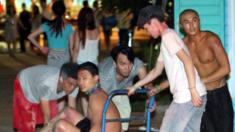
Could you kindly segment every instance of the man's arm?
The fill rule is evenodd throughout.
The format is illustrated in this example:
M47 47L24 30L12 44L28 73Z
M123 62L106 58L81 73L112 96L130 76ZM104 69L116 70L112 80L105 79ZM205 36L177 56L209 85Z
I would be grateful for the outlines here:
M230 66L227 54L225 52L223 47L222 46L220 39L216 36L215 35L211 37L210 37L208 41L209 41L209 45L211 50L212 50L219 65L219 68L209 76L208 76L204 78L202 78L203 82L206 83L207 83L211 82L216 81L223 78L230 73Z
M42 98L40 100L40 104L43 116L44 121L44 125L47 125L48 121L49 123L50 117L50 106L49 101Z
M136 89L150 82L156 78L160 75L161 75L162 72L164 68L164 64L163 61L157 61L154 68L142 79L135 84L134 85L134 86L128 88L129 90L128 95L129 95L133 94Z
M183 62L185 71L186 73L189 85L189 89L191 94L192 101L195 107L196 106L200 106L202 103L202 101L196 90L196 86L195 75L194 66L191 59L186 53L183 49L181 49L176 53L180 60Z
M38 37L43 31L42 27L39 27L39 28L32 32L28 37L28 38L32 43L32 44L38 48L43 54L47 54L48 52L48 48L46 47L41 47L40 45L36 39L36 37Z

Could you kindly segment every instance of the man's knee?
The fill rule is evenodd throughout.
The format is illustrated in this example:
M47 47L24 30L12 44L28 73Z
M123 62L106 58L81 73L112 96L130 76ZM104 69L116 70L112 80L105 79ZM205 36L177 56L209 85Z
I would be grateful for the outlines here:
M76 123L83 118L83 115L77 111L73 108L69 107L66 107L63 111L60 116L63 118L61 119L65 119L69 121L74 124L75 123Z
M54 126L54 131L58 132L62 132L66 131L67 126L66 128L67 124L68 126L68 122L66 120L60 119L62 120L57 121Z

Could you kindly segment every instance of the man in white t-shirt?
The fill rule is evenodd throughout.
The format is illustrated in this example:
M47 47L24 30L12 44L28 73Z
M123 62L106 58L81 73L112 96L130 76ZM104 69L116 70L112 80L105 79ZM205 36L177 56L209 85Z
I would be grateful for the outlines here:
M166 24L164 20L164 13L160 6L147 6L140 11L137 25L147 30L150 35L154 38L158 38L160 36L162 39L160 53L155 66L148 74L145 78L139 81L131 87L129 87L129 94L132 94L137 88L142 86L150 82L159 76L165 67L166 72L169 82L170 86L170 90L173 95L173 100L165 114L160 130L162 132L168 132L172 131L177 132L186 132L188 131L199 132L200 130L201 117L205 108L206 100L206 92L205 87L198 74L192 62L191 58L187 49L183 42L179 37L174 30L170 29Z

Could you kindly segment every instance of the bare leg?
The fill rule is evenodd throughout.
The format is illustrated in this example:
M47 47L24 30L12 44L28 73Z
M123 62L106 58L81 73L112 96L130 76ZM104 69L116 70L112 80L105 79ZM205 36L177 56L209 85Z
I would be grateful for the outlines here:
M16 50L17 41L14 41L13 44L13 51L15 54Z
M69 108L66 108L58 114L59 115L55 117L51 120L50 121L47 125L40 130L40 132L52 132L53 130L53 126L54 128L55 123L62 119L63 119L74 125L75 125L81 120L85 117L74 109L72 108L67 107Z
M69 122L65 120L60 120L55 124L54 131L57 132L66 132L64 131L73 132L80 132L80 129L75 126Z
M10 57L11 56L12 58L13 55L11 47L11 42L7 42L8 53Z
M51 120L49 121L47 125L42 128L39 132L52 132L53 131L53 127L56 122L61 119L60 114L59 115L55 117Z
M112 30L108 31L105 31L104 34L106 47L107 51L109 51L110 47L110 42L111 32Z

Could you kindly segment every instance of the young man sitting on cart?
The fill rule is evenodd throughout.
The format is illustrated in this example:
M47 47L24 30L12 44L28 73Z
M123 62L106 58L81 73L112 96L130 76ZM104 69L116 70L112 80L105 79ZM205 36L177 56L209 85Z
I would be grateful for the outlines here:
M49 122L48 126L42 129L41 132L48 132L53 130L58 131L62 131L75 132L79 131L84 132L92 131L90 132L96 131L100 131L101 129L102 117L102 112L103 108L108 96L105 91L101 88L99 86L99 76L98 69L96 65L90 62L86 62L82 64L81 64L78 69L78 84L81 91L88 95L88 113L87 117L85 117L74 109L69 107L64 109L60 114ZM109 107L107 111L106 115L107 119L120 118L119 112L113 102L111 100ZM119 122L111 122L106 124L106 131L109 132L120 132L121 130L121 123Z

